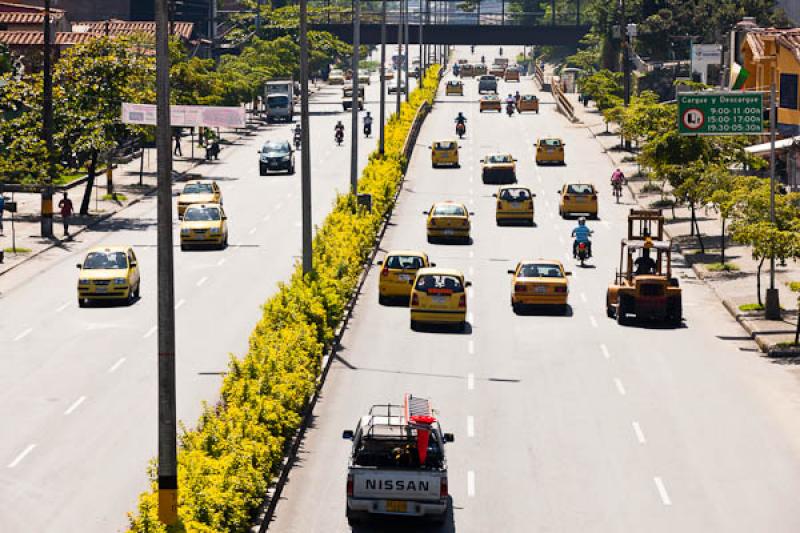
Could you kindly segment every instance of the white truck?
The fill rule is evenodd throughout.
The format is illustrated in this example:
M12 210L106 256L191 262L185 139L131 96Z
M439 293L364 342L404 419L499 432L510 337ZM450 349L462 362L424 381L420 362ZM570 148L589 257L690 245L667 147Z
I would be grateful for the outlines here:
M294 91L295 85L292 79L276 80L267 82L265 86L265 103L268 122L273 122L280 121L291 122L293 118L294 108Z
M343 431L343 438L352 441L347 480L346 516L350 525L355 525L368 515L391 515L429 518L438 523L446 521L450 504L444 444L455 440L452 434L442 432L428 400L407 394L402 405L385 404L372 406L368 414L361 417L355 429Z

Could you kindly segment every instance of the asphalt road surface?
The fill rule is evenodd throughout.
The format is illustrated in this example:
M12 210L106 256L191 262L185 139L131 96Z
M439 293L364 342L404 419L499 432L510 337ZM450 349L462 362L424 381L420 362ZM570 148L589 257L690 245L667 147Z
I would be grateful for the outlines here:
M372 269L315 412L315 418L269 530L278 533L349 532L345 517L346 464L351 443L340 438L373 403L400 402L405 391L431 398L444 430L455 432L456 442L447 446L453 514L444 527L394 520L375 520L356 531L561 532L800 532L800 514L795 503L800 486L800 388L793 370L765 361L712 294L677 257L676 273L684 290L684 326L678 329L642 325L620 326L605 316L604 291L617 266L630 198L615 206L609 184L612 164L585 128L568 124L544 94L541 115L478 114L476 81L467 81L465 97L441 97L423 127L383 249L425 249L438 266L460 268L474 284L468 291L469 327L464 334L410 331L408 308L378 305L378 269ZM571 270L570 309L566 316L539 314L516 316L509 305L509 270L520 258L559 258ZM478 161L488 150L510 150L518 159L518 181L536 191L536 227L496 227L494 216L494 187L481 184ZM594 232L594 258L582 269L570 257L570 232L576 223L558 218L556 189L571 180L594 182L600 189L600 221L588 221ZM427 244L423 212L434 200L461 200L474 211L472 245ZM426 146L436 139L453 137L453 118L459 110L469 116L459 169L432 169ZM537 167L533 161L533 139L547 134L561 136L566 142L566 167ZM474 57L494 58L497 48L478 47ZM535 90L531 79L521 81L522 93ZM518 89L514 83L501 85L501 96ZM458 49L456 58L470 55L467 47ZM507 57L518 52L507 46Z
M125 530L127 512L134 510L138 494L147 488L147 462L157 454L156 273L156 202L152 196L80 236L66 247L52 251L0 279L0 361L0 424L3 428L0 443L0 532L103 532ZM179 419L191 427L201 411L202 401L214 402L230 353L241 354L247 349L249 334L260 316L260 304L275 291L276 283L288 278L300 252L301 234L300 187L301 157L296 153L297 174L259 177L257 151L265 140L291 140L291 125L275 125L231 146L223 147L220 161L200 166L199 173L220 183L229 220L230 246L224 251L179 252L177 225L175 235L175 262L177 341L177 406ZM313 224L320 224L334 203L336 193L349 190L350 146L350 112L342 111L340 87L325 87L311 99ZM142 269L142 297L131 307L98 306L79 310L76 299L77 263L82 262L87 247L106 244L132 244ZM362 169L377 143L379 86L376 74L366 89L366 107L376 119L371 139L362 139L359 161ZM334 124L341 119L347 128L343 146L334 145ZM392 94L387 109L394 110Z

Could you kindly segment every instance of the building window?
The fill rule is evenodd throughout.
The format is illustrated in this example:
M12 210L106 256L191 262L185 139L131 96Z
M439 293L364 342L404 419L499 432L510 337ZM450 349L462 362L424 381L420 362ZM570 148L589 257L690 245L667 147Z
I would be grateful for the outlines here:
M798 74L785 74L781 73L780 78L779 108L798 110Z

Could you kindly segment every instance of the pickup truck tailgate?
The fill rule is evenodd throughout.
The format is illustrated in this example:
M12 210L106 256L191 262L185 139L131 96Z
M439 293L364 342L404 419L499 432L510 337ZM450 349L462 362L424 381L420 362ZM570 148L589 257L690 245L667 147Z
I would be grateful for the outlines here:
M439 471L411 470L365 470L355 469L351 472L353 476L353 497L358 498L388 499L397 500L440 500L441 479L446 477L446 473Z

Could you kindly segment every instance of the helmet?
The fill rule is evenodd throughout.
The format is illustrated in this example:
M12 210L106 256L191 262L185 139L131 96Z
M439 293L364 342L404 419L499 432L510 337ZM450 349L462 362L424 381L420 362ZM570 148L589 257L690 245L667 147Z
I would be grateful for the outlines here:
M578 220L579 225L584 225L586 221L585 217L580 217Z

